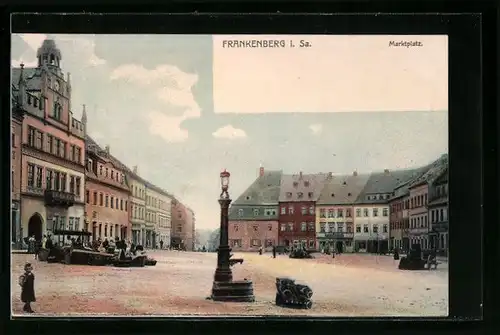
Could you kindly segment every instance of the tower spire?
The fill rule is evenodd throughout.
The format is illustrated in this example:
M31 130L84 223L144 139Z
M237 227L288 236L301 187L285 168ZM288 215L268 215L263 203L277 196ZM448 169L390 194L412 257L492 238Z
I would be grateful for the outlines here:
M81 121L85 128L86 128L87 124L87 119L86 106L87 105L83 104L83 109L82 114Z
M24 63L20 63L20 72L18 84L18 93L17 102L19 106L23 106L24 104L26 92L26 82L24 78Z

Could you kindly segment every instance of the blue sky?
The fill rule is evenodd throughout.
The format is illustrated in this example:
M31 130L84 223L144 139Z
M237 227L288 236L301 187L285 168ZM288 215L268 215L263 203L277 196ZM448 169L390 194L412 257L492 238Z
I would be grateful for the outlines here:
M283 107L278 113L264 112L258 102L278 107L279 99L272 103L257 95L257 91L245 77L253 73L267 83L279 77L261 73L257 53L253 63L240 64L242 60L227 53L225 62L214 61L214 55L220 54L219 46L211 36L161 35L49 35L61 50L63 72L71 72L72 92L72 109L75 116L80 118L83 104L87 105L88 133L102 146L109 145L113 155L131 167L137 165L141 176L174 194L194 210L199 228L216 228L219 223L219 172L225 168L232 173L230 193L234 200L256 178L260 163L265 169L282 170L286 173L316 172L350 173L354 170L365 172L377 170L405 168L426 164L448 150L448 125L446 88L441 87L441 104L430 103L428 110L420 104L411 105L411 101L418 102L427 99L424 91L414 98L406 98L405 106L392 96L396 88L386 88L387 97L379 101L377 110L383 109L384 101L392 102L386 110L397 110L399 103L405 112L380 112L365 105L366 112L314 113L307 110L307 98L316 99L311 92L301 97L299 112L289 112ZM12 59L15 66L22 60L28 67L34 64L37 49L47 35L39 34L12 35ZM426 75L408 82L385 76L386 84L413 91L437 81ZM240 94L246 109L239 112L237 103L228 99L226 112L221 113L223 102L225 91L230 98ZM222 64L232 68L229 77L213 86ZM359 108L360 97L344 97L343 107L347 109L351 100ZM319 84L313 91L333 90ZM319 71L302 64L301 71ZM262 68L273 68L271 63ZM308 58L315 59L312 51ZM435 56L429 55L430 64ZM425 65L420 64L418 74ZM267 60L259 57L261 64ZM329 96L324 92L322 99Z

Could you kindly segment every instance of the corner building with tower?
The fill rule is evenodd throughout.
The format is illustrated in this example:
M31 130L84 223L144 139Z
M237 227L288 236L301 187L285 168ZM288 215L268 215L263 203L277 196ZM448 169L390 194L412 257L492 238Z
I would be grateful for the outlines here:
M84 154L85 142L85 128L82 122L73 117L71 102L72 87L69 73L65 76L61 67L62 55L53 40L45 39L37 52L38 65L33 68L26 68L22 65L12 69L11 85L13 108L22 121L22 133L16 143L21 146L20 179L20 219L15 222L12 230L16 240L31 236L41 240L42 235L56 229L83 229L85 205L84 206L85 174Z

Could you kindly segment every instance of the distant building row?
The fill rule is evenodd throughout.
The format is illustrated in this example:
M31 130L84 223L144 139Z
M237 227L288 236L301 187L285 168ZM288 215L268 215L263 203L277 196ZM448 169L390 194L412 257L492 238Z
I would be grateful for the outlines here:
M230 210L229 235L230 244L233 250L249 251L274 245L305 245L310 249L320 250L328 247L343 252L380 252L395 248L407 249L413 244L420 244L423 249L436 248L446 254L448 246L448 158L446 154L430 164L416 169L393 171L386 170L380 173L343 175L323 174L306 174L288 175L278 171L265 171L261 167L258 177L250 187L232 203Z
M62 55L53 40L45 40L37 52L38 66L34 68L12 68L12 134L11 138L12 158L12 243L20 246L22 238L33 235L40 239L42 234L62 230L86 230L92 232L93 238L110 239L117 237L150 247L157 247L162 240L165 247L170 245L192 250L194 241L195 217L193 211L181 203L172 195L140 177L137 172L137 167L131 170L111 155L109 145L102 149L87 133L87 117L84 105L81 121L73 117L71 105L71 84L69 72L65 78L60 66Z

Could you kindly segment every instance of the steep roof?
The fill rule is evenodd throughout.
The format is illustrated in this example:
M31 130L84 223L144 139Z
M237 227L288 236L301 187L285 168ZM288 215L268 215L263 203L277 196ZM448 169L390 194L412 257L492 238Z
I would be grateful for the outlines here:
M443 171L448 168L448 154L444 154L436 160L431 163L423 168L423 173L417 178L413 180L409 187L410 189L419 185L426 183L431 183L442 174Z
M281 189L279 195L279 201L282 202L317 201L324 186L328 174L319 174L282 175L281 182ZM309 193L312 193L310 198Z
M419 169L404 169L406 170L401 170L378 172L372 173L369 178L364 188L360 193L355 203L383 203L387 202L387 199L376 199L368 200L366 195L373 194L392 194L398 186L416 177L419 173Z
M342 175L329 177L326 182L317 202L318 205L352 204L356 200L360 193L364 188L369 178L370 174L360 174L356 175Z
M28 68L24 67L23 70L23 76L26 82L26 88L29 92L29 90L41 90L41 76L42 68ZM19 79L21 71L21 68L12 68L11 75L11 79L12 89L18 90Z
M232 204L233 206L244 205L256 205L277 204L279 199L281 179L282 177L282 171L266 171L263 176L259 176Z

